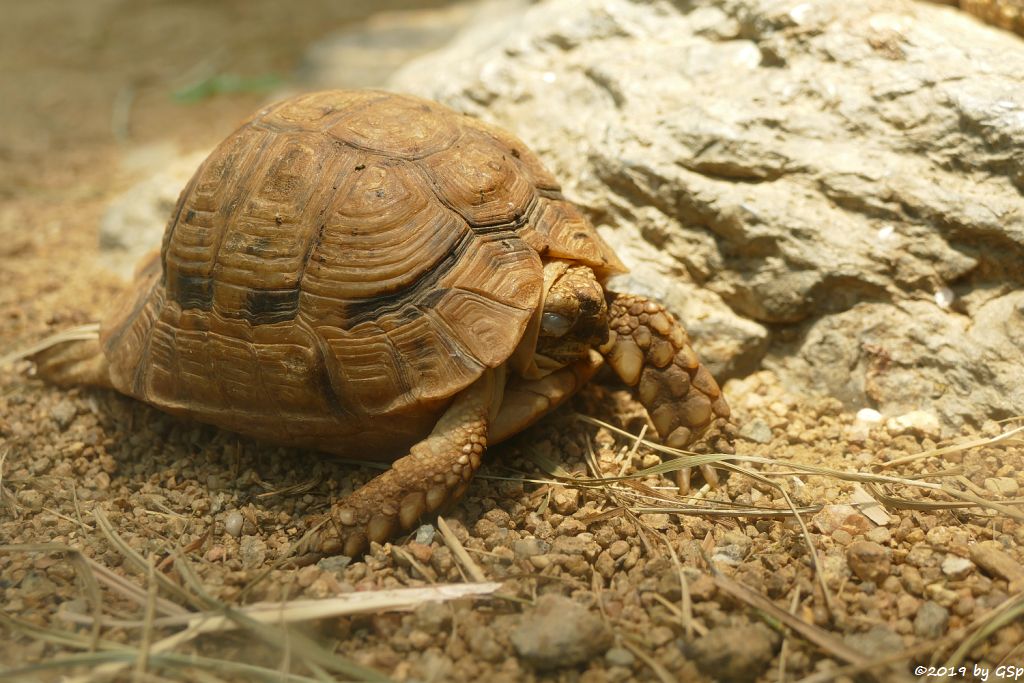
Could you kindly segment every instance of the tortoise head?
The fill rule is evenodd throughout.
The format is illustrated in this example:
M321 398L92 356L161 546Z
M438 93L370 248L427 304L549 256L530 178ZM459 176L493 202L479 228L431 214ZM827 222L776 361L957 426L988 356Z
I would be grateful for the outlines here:
M608 311L605 293L593 271L585 265L570 265L557 275L547 292L544 301L539 335L536 348L537 353L563 363L586 357L589 350L607 342L609 333L608 324Z

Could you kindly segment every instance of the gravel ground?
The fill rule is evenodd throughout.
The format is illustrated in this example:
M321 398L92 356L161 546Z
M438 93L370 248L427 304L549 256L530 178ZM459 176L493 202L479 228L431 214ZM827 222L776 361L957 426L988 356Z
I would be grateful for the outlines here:
M588 476L587 454L591 449L604 477L631 473L660 461L657 456L604 428L580 422L566 409L507 445L493 449L483 475L444 519L486 579L500 583L499 598L424 604L414 610L321 620L310 627L318 642L397 680L654 680L660 670L671 680L777 680L781 666L790 680L844 666L847 649L876 661L878 653L898 655L896 673L950 654L971 627L1024 588L1024 527L1010 517L973 510L893 510L888 525L880 526L849 504L855 484L831 477L785 474L761 481L736 473L704 499L714 509L757 506L788 510L780 485L804 514L817 556L817 573L797 520L757 514L735 517L623 511L620 505L671 508L671 502L635 498L640 494L676 495L668 479L644 476L630 486L587 488L556 483L543 468L552 458L574 476ZM467 581L467 569L432 526L349 565L336 557L310 566L273 568L310 525L306 521L374 472L310 454L262 445L170 417L105 391L58 391L14 373L4 374L4 511L0 535L8 544L66 544L144 589L149 583L102 530L98 512L132 550L153 561L172 582L183 583L171 564L173 548L182 548L206 593L227 604L329 597L346 593ZM763 373L728 387L741 419L769 443L741 442L741 452L769 455L779 463L759 470L779 473L807 463L850 472L936 447L936 441L896 426L868 429L832 401L799 402ZM5 613L25 624L87 633L66 616L90 614L80 570L66 554L17 549L0 554ZM908 478L943 470L941 482L994 499L1015 497L1024 448L1004 443L896 465L885 473ZM967 661L990 667L1024 663L1024 631L1018 619L970 650ZM278 668L283 654L227 634L182 649ZM594 386L576 401L576 410L627 426L636 407L625 393ZM67 649L26 636L23 628L8 624L0 659L12 666L68 654ZM732 593L730 579L828 637L814 645L756 609L748 593ZM143 611L117 590L103 589L105 614L138 621ZM915 505L950 501L947 495L898 485L880 488ZM144 629L104 627L103 638L138 648Z
M443 514L455 540L447 541L430 525L351 564L336 558L298 569L279 562L329 504L374 473L311 453L271 447L171 417L106 391L48 388L17 367L0 369L0 539L0 665L10 669L70 656L91 643L92 594L100 596L104 620L98 646L130 660L119 672L91 660L76 668L30 673L27 680L55 680L68 670L92 680L194 679L196 668L224 680L254 680L256 673L204 663L189 669L152 649L147 662L136 655L181 629L153 620L191 611L201 600L239 606L261 601L320 599L384 589L467 583L476 573L500 585L491 596L424 603L411 609L305 621L301 628L203 635L168 651L316 676L318 668L342 679L338 655L396 680L445 681L852 680L858 670L882 680L908 679L916 665L944 664L981 624L993 626L961 654L967 681L1023 661L1024 526L1016 503L1024 478L1024 448L1018 439L910 459L956 440L989 439L1013 427L978 419L979 429L941 440L942 427L922 414L878 422L860 420L836 401L791 396L769 372L726 384L742 432L739 453L769 457L775 464L740 464L763 477L737 473L696 500L679 499L669 479L656 474L597 488L554 479L552 462L573 477L630 475L660 462L659 455L624 436L574 417L574 411L637 433L642 425L637 404L611 383L596 382L569 407L492 452L464 501ZM186 149L210 145L259 99L243 92L185 106L155 94L163 80L145 81L130 146L103 132L111 111L74 95L91 87L70 67L56 74L67 83L67 98L45 102L50 117L28 108L4 113L25 144L5 143L7 189L0 194L0 348L6 349L60 328L96 319L122 283L96 265L96 225L107 201L138 177L125 151L169 140ZM130 44L90 86L113 92L148 61L128 58L144 48ZM805 466L890 475L905 482L870 485L807 472ZM55 124L71 109L90 133L81 145ZM92 61L95 42L65 41L67 63ZM854 507L858 488L887 503L885 509ZM232 19L223 16L197 28L212 40ZM23 68L15 76L26 90L41 77L40 69ZM148 21L144 12L120 14L119 30L131 34L131 20ZM283 50L270 67L287 66L295 50ZM309 27L288 36L298 44L316 33ZM970 498L1003 505L966 507ZM787 514L792 501L806 526ZM165 576L159 597L148 589ZM138 567L122 543L143 558Z

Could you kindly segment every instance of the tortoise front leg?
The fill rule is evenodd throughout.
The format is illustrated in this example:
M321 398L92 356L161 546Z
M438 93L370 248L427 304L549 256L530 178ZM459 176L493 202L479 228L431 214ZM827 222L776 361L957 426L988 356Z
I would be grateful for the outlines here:
M506 385L498 414L491 423L488 440L491 445L497 444L522 431L556 409L581 389L603 365L603 358L595 351L591 350L588 356L539 379L529 380L519 377L512 377Z
M319 537L311 540L310 547L324 555L343 554L352 557L366 548L370 542L382 543L401 531L411 530L424 514L435 512L446 504L457 500L463 495L480 464L486 446L489 425L500 403L504 385L504 369L486 371L482 377L456 397L427 438L412 447L409 454L394 462L390 469L379 475L333 506L329 519Z
M728 423L730 410L716 381L700 362L682 325L660 304L640 296L609 293L609 326L612 336L602 350L609 363L625 383L634 388L664 443L673 448L685 448L708 433L715 438L712 447L720 451L731 452L731 427ZM689 489L690 472L688 468L679 472L678 486L684 492ZM717 476L713 468L706 465L700 468L709 484L717 484Z

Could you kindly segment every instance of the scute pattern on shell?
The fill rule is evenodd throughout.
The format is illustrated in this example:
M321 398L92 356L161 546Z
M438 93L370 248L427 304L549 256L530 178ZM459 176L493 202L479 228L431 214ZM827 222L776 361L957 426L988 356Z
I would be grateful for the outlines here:
M562 199L557 184L527 147L508 134L422 99L370 91L334 91L296 97L258 112L210 155L184 190L166 231L160 259L139 275L140 298L106 321L101 335L115 388L159 407L254 436L353 455L387 457L407 447L429 429L452 396L510 356L541 299L543 255L578 259L608 273L622 266L579 211Z

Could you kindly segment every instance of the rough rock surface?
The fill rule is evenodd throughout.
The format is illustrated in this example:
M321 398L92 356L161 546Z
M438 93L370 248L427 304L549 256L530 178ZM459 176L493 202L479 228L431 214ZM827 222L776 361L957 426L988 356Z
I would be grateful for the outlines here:
M164 230L180 193L207 153L202 152L179 156L173 151L158 147L149 149L136 157L145 157L123 165L129 168L134 165L141 166L148 174L110 203L104 212L99 225L99 240L105 266L127 279L132 275L139 259L152 249L159 247Z
M682 3L547 0L506 24L502 40L494 40L494 25L468 30L446 50L414 61L391 79L392 87L433 98L512 129L542 155L571 196L583 204L633 270L629 288L657 295L683 316L707 357L727 372L740 373L764 363L794 389L834 395L851 407L871 405L890 415L922 407L936 412L945 426L1024 412L1024 387L1016 379L1024 362L1024 157L1015 151L1024 147L1024 42L951 8L905 1L856 3L750 0Z
M236 665L265 668L261 677L304 675L345 659L396 681L607 682L670 680L709 683L727 680L719 669L700 670L716 657L715 640L705 640L699 661L689 645L714 632L730 653L745 645L741 631L763 621L762 613L723 589L704 564L705 556L734 554L741 564L718 563L718 571L818 629L878 663L894 652L892 668L851 673L832 647L789 632L783 646L760 628L750 642L771 645L775 654L750 664L767 680L908 680L917 665L938 665L1024 591L1024 526L1013 515L970 508L908 509L865 505L865 490L833 477L772 476L782 489L737 472L704 498L711 506L767 506L788 511L787 487L794 505L827 506L805 520L834 603L828 608L799 523L770 514L728 518L688 514L615 514L621 489L585 486L572 497L567 481L551 482L541 461L554 462L574 476L631 476L659 461L656 453L606 429L589 427L562 410L493 452L485 469L445 519L488 581L501 582L500 598L422 604L414 610L315 620L288 632L276 620L256 637L229 631L183 640L176 615L210 605L162 588L156 602L135 599L153 588L144 558L153 558L168 580L235 610L257 602L363 598L371 591L466 583L466 568L431 524L354 562L337 556L300 569L282 563L319 513L379 471L256 442L168 415L109 392L44 386L17 366L0 369L0 559L0 671L33 666L21 678L74 676L128 678L141 660L82 663L94 637L87 623L100 608L100 645L136 653L159 641L177 644L144 662L149 679L243 678ZM121 84L138 84L130 144L186 149L209 143L257 105L253 93L225 94L186 106L169 99L158 73L182 73L209 45L226 46L227 64L261 65L268 47L296 54L311 39L284 21L272 21L275 35L267 39L266 18L277 5L257 0L252 17L227 10L205 14L215 3L192 3L203 21L183 21L181 4L136 3L137 12L112 11L107 3L7 3L10 32L1 92L36 94L52 108L8 106L0 137L49 142L36 153L15 146L0 165L0 240L0 345L9 348L100 316L123 285L96 267L96 226L114 193L163 163L151 148L127 175L116 170L130 151L122 141L97 141L95 131L110 131L110 98ZM1015 438L919 460L938 438L924 412L886 420L869 410L847 412L837 400L798 397L768 370L729 383L729 398L759 439L737 443L741 454L769 453L775 460L762 474L784 474L796 465L871 472L880 452L892 464L882 472L914 483L932 481L1012 506L1024 485L1024 444ZM518 655L509 636L539 597L562 593L610 627L615 645L572 667L539 671ZM1024 666L1024 621L1017 619L972 646L965 665L994 673L998 665ZM576 410L610 423L627 424L635 409L626 392L594 384L576 400ZM844 572L847 548L865 539L889 550L890 574L878 584ZM368 0L315 0L296 13L307 26L342 8L369 6ZM908 485L883 485L887 494L911 501L945 502L953 498ZM641 476L637 483L658 489L660 509L674 490L670 478ZM1010 429L992 421L961 434L970 443ZM102 583L96 603L87 566L57 548L74 547ZM152 40L152 29L166 35L169 17L184 27L173 41ZM692 635L680 617L686 583L692 607ZM924 608L923 632L946 625L939 638L918 636L918 615ZM153 628L124 628L124 622L147 623ZM119 540L98 523L102 513Z
M474 2L460 2L440 7L411 8L375 14L362 21L334 32L309 47L297 76L306 87L316 89L346 87L378 87L396 70L415 57L444 46L465 23L500 23L501 18L521 13L526 8L526 0L478 0Z

